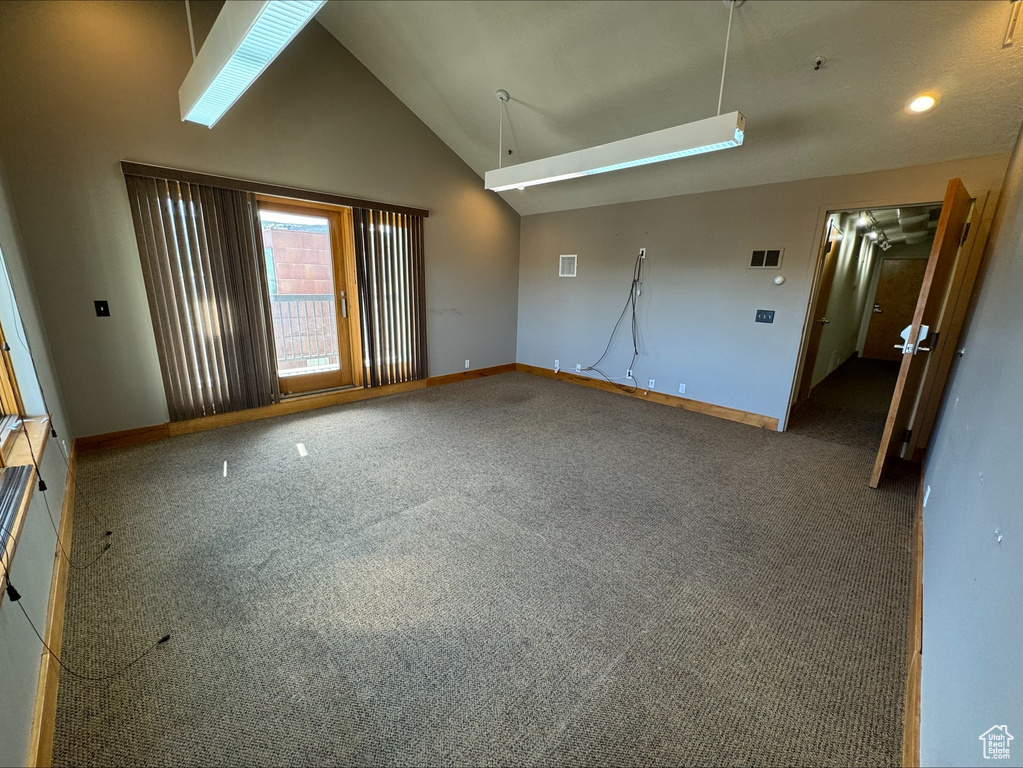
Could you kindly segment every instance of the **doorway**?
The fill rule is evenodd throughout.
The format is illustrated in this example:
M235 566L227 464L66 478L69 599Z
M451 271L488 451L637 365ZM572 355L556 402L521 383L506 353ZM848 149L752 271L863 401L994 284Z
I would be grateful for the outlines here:
M959 179L949 180L943 202L828 212L819 265L805 323L803 353L794 375L789 428L806 431L825 430L836 409L834 391L839 382L838 410L848 406L857 375L869 366L890 366L886 380L868 399L872 414L861 421L859 433L875 445L876 455L869 483L875 489L896 457L918 461L925 451L940 404L983 255L998 195L984 190L972 196ZM834 318L855 318L858 311L861 318L858 338L854 346L847 322L840 324L846 330L830 337L827 332ZM915 302L910 301L919 266L901 264L883 265L898 258L927 260ZM910 320L895 338L887 335L904 322L900 315L911 302L914 306ZM855 268L843 267L841 255L858 254ZM898 360L885 361L887 343L897 350ZM863 289L863 274L872 275L867 289ZM881 418L885 397L890 396L887 413ZM872 325L875 329L871 347L866 347ZM881 285L886 272L889 285ZM829 266L829 255L838 260ZM892 318L874 319L886 313ZM881 439L874 443L878 428Z
M877 450L898 376L901 352L895 348L901 331L911 323L942 207L940 202L830 211L827 216L822 248L822 260L803 365L788 428L868 450Z
M361 385L361 369L352 363L362 356L357 353L359 334L354 286L351 210L341 207L259 197L259 209L276 356L277 375L282 396Z

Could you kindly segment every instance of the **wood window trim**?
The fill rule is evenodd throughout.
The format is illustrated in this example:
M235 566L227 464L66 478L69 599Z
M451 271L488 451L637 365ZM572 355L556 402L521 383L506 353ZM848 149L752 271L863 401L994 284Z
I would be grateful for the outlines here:
M428 219L429 211L417 208L280 185L145 164L131 161L121 161L122 172L126 175L165 179L185 183L197 184L235 190L286 199L293 203L313 201L333 206L343 206L364 208L413 215Z
M8 464L7 457L13 446L14 432L11 428L25 412L23 401L14 371L13 363L2 328L0 328L0 390L0 467Z
M345 292L347 311L347 333L339 335L339 351L342 360L348 358L352 371L352 384L342 388L363 388L364 380L361 322L356 276L353 219L351 207L331 204L318 201L301 200L258 194L256 198L259 204L265 204L272 209L302 215L314 210L324 212L331 220L331 248L338 257L331 260L335 286L341 286ZM325 382L322 388L315 387L315 374L309 377L315 388L281 395L283 399L306 396L315 391L328 391L336 388ZM339 301L336 310L340 317L341 307Z
M24 429L20 427L11 432L11 438L4 447L4 467L25 466L33 466L37 462L41 463L49 435L49 420L45 417L27 417L24 421ZM19 502L18 510L14 517L9 534L0 539L3 543L0 551L0 603L3 598L3 590L6 586L5 574L10 572L27 513L38 479L38 473L33 471L31 481Z

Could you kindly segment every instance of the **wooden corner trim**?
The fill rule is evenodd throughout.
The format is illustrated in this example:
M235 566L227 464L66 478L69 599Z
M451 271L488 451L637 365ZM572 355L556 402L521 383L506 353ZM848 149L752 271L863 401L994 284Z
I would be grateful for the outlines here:
M77 465L77 441L73 441L68 463L57 543L55 547L44 637L49 648L59 657L62 652L62 644L68 571L68 563L60 554L60 545L70 556L75 497ZM42 654L33 721L29 745L28 766L51 766L58 693L60 668L55 658L44 649Z
M902 765L906 768L918 768L920 761L921 678L922 656L923 563L923 502L925 483L921 474L913 531L913 580L908 632L908 651L904 711L902 754Z
M626 392L608 382L563 371L557 372L544 368L518 363L514 366L517 371L573 383L644 400L762 428L777 431L779 423L777 418L703 402L667 394L640 389L635 392Z

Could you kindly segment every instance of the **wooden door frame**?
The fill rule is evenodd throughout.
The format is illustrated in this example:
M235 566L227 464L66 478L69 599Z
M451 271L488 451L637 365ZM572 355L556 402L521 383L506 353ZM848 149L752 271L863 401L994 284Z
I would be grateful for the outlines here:
M812 380L824 332L823 325L826 321L827 305L830 301L834 280L837 273L837 263L841 255L843 238L829 239L831 232L826 232L821 248L822 253L820 274L815 287L813 300L809 310L810 321L802 355L802 371L799 377L794 401L791 407L796 408L808 399L812 389ZM831 274L831 284L827 286L825 278L830 268ZM829 269L828 263L833 257L833 261ZM816 334L816 344L813 343ZM824 306L820 306L825 299Z
M815 227L816 261L811 264L811 286L806 306L798 356L793 370L790 388L789 403L785 417L779 425L779 431L785 431L795 406L806 360L808 346L812 330L813 314L823 272L826 252L823 246L827 235L825 230L830 215L876 208L933 206L941 203L942 199L917 202L910 202L898 197L886 197L863 200L829 203L820 206Z
M332 254L332 272L335 288L343 291L344 307L347 311L347 318L342 317L342 301L337 301L335 307L337 328L346 327L346 333L338 332L339 356L342 361L347 359L352 373L352 383L341 388L364 387L361 323L355 265L355 252L352 208L311 201L257 194L257 202L285 212L308 215L310 211L322 211L330 221L330 235ZM318 389L315 384L317 374L312 374L307 378L314 383L312 389L305 389L287 394L284 398L301 396ZM323 374L324 389L338 388L330 385L329 374Z
M905 450L906 456L915 461L920 460L929 442L959 341L986 252L986 246L999 196L998 191L978 190L973 196L973 209L968 220L970 229L966 241L961 248L950 279L949 288L939 315L937 330L941 335L934 355L928 358L914 411L910 423L910 437Z

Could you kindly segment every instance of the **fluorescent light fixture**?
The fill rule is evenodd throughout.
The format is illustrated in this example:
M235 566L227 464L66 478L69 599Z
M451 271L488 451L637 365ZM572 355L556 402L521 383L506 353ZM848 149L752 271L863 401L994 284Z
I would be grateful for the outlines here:
M489 171L485 175L485 188L498 192L602 173L740 146L744 142L745 120L741 113L733 112L698 121L589 148Z
M231 0L225 3L178 92L182 119L211 127L216 123L312 18L326 0Z

